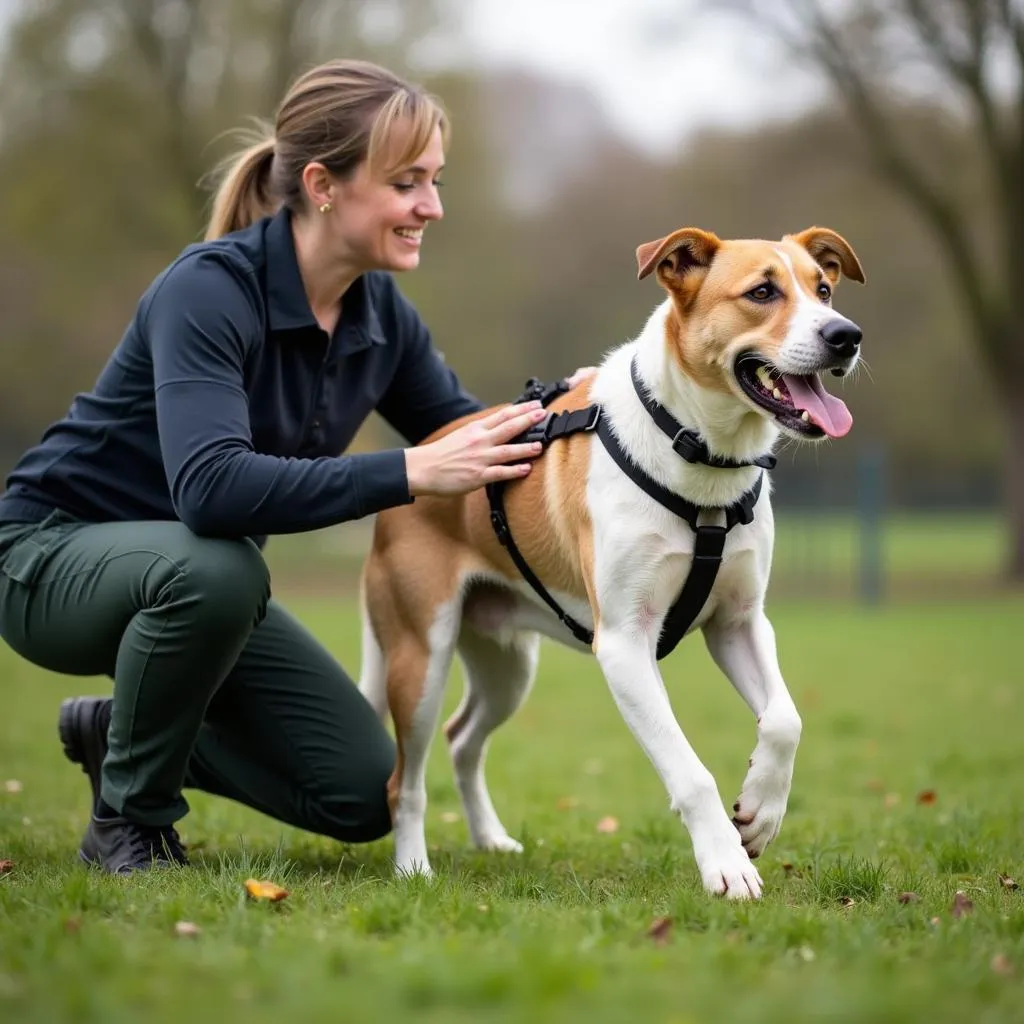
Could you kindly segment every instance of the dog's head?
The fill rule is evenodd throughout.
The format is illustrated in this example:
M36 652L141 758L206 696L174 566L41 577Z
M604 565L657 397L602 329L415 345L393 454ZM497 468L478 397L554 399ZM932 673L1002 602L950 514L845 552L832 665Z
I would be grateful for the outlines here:
M733 394L762 416L775 420L785 433L803 439L844 436L853 422L845 403L826 391L819 376L826 371L841 377L854 368L860 356L861 329L832 308L834 291L842 276L864 283L862 266L849 243L832 229L813 227L775 242L764 240L724 240L698 228L684 228L636 249L640 280L653 272L674 301L668 329L673 354L685 373L703 387Z

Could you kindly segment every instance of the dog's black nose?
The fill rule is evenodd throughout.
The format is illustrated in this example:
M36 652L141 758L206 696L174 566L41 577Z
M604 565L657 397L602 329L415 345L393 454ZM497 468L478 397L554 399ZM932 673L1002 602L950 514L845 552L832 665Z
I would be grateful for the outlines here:
M826 345L835 353L845 358L851 357L857 352L862 338L862 331L856 324L843 318L830 321L820 328L819 334Z

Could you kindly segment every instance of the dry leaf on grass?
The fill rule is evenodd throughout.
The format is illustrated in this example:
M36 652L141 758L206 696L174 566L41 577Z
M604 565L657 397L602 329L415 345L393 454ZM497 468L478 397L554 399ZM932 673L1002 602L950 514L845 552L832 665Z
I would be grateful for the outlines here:
M999 874L998 877L1002 887L1009 890L1017 890L1019 887L1018 883L1011 877Z
M839 901L841 906L845 909L851 908L856 904L856 900L849 896L844 896Z
M23 785L19 780L12 779L5 781L5 789L7 793L14 794L20 793L23 789Z
M931 789L926 789L917 794L916 800L919 805L932 805L936 803L937 799L937 794L935 790Z
M201 932L201 928L192 922L186 921L177 921L174 930L177 937L197 937Z
M15 864L13 860L0 860L0 877L13 871Z
M81 928L82 922L80 917L76 916L73 916L66 919L63 923L63 928L66 934L72 935L77 933Z
M994 956L991 961L991 968L993 972L1001 975L1008 976L1014 974L1014 969L1012 963L1005 954L999 953Z
M261 901L278 902L284 899L289 895L288 891L272 882L249 879L245 883L245 890L252 899Z
M901 893L898 897L898 902L905 905L911 903L920 901L920 897L916 892L908 891Z
M656 945L666 945L671 934L673 922L671 917L664 916L654 919L648 929L647 936L653 940Z
M951 912L954 918L960 918L973 912L974 906L973 902L963 891L959 890L955 893L954 900L951 907Z
M619 830L619 820L613 816L605 816L598 822L596 827L598 832L606 834L610 834Z

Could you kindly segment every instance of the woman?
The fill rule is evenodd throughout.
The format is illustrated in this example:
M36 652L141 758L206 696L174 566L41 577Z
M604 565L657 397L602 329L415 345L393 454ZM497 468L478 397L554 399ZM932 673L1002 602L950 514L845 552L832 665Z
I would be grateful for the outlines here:
M374 64L338 60L312 70L297 81L279 106L274 133L232 161L216 194L205 242L190 246L151 284L99 379L15 466L0 501L0 635L23 657L53 672L113 677L113 697L65 700L58 725L65 752L90 777L94 807L78 856L115 874L188 861L173 824L187 813L186 786L229 797L289 824L351 842L371 841L390 830L385 784L393 765L392 741L350 679L323 647L270 596L268 573L260 551L265 535L311 530L358 518L427 494L455 494L526 474L537 447L509 442L545 414L535 404L514 406L418 447L339 457L374 408L414 446L442 425L480 409L432 348L427 331L388 273L417 267L425 227L443 216L438 190L448 126L437 101Z

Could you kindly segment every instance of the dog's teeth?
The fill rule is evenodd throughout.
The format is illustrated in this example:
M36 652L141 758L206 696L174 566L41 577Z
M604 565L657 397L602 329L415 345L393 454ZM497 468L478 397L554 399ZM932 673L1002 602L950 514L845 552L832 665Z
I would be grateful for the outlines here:
M769 390L773 389L774 383L770 374L765 366L759 366L757 369L756 374L760 382Z
M801 413L801 417L802 421L806 422L810 422L810 415L806 410Z
M782 396L781 390L776 387L773 391L773 397L777 400L781 400Z

